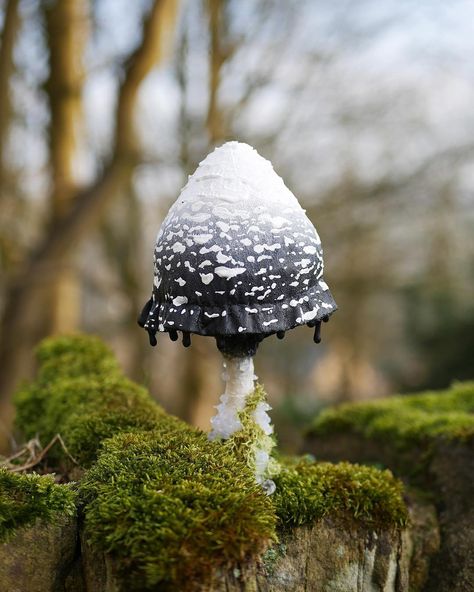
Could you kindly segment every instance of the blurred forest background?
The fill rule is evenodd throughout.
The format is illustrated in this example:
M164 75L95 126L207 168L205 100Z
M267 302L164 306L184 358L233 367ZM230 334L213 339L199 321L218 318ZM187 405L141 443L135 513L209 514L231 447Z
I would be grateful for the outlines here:
M81 330L100 334L113 346L130 376L146 384L167 410L206 428L220 393L220 361L213 339L194 338L188 351L162 337L156 350L149 347L146 333L136 325L136 316L151 292L153 243L161 221L191 172L213 147L233 138L249 143L272 162L319 230L325 251L326 277L340 309L323 328L323 344L314 347L311 328L290 331L283 343L271 337L262 344L256 359L257 373L268 389L279 436L287 447L295 447L294 429L324 404L447 385L454 379L474 378L474 34L474 5L471 1L343 0L5 0L0 3L0 302L2 310L0 352L0 408L3 434L8 434L12 391L33 371L33 346L46 335Z

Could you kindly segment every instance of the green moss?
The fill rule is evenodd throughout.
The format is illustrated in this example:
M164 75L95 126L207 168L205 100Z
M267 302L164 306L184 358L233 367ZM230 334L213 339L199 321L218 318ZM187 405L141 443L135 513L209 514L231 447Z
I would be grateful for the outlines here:
M269 498L255 481L255 455L260 451L271 453L275 442L255 423L254 412L266 396L259 385L240 416L243 429L226 442L210 442L204 433L165 413L151 399L146 391L121 375L109 351L94 339L75 337L48 341L37 351L40 364L38 379L17 395L17 423L29 438L38 432L44 444L59 432L71 454L88 470L79 487L88 538L99 552L105 552L112 560L125 589L188 590L197 582L206 583L216 568L231 566L263 552L276 537L276 528L310 523L327 515L362 521L371 526L404 524L406 520L400 485L390 473L347 464L333 465L305 460L285 460L283 471L275 461L264 476L276 478L277 491ZM64 450L56 449L57 461L64 461ZM54 510L54 502L46 507Z
M19 474L13 473L0 467L0 542L7 540L18 527L33 525L38 518L46 522L53 522L59 514L68 515L74 515L76 511L75 501L76 495L71 486L55 484L53 477L34 474Z
M50 388L55 382L78 378L82 379L102 377L121 376L118 364L111 350L97 337L85 335L74 335L44 339L35 351L38 364L38 377L32 385L26 385L15 394L14 402L16 407L16 425L26 438L30 438L38 434L42 435L47 427L44 417L45 408L50 397ZM53 427L50 432L57 433Z
M223 445L227 448L230 453L244 460L246 464L255 474L256 460L262 453L271 457L266 470L261 476L262 480L272 478L279 473L280 468L279 464L271 455L276 443L274 437L265 433L255 420L254 415L259 404L266 403L266 394L262 386L257 384L253 393L247 397L245 408L238 415L243 429L236 432L228 439L223 441Z
M119 573L129 589L144 589L160 584L160 589L184 590L197 581L204 583L209 580L214 569L234 563L261 552L274 537L276 519L272 502L255 482L253 472L243 463L230 454L221 443L208 441L206 435L175 420L161 422L157 431L138 434L120 434L106 443L97 463L88 473L80 487L86 503L86 529L91 540L117 560Z
M403 487L401 482L394 478L390 471L381 471L377 469L348 463L340 463L336 464L312 461L306 458L300 459L286 459L285 466L275 480L277 487L274 498L280 523L285 527L311 523L328 515L362 521L367 525L376 527L403 526L407 521L407 511L402 497Z
M268 543L275 539L275 526L284 528L312 523L326 516L354 522L358 521L370 528L400 527L407 523L407 512L402 496L402 485L390 472L346 463L316 463L307 459L285 459L280 473L275 478L277 491L267 498L255 481L253 468L221 442L210 442L204 433L191 428L179 420L162 418L153 432L117 435L106 442L97 462L80 485L85 506L87 533L95 545L115 559L119 575L127 589L151 589L158 584L162 590L188 590L187 585L197 581L206 583L215 568L228 566L262 552ZM272 551L264 555L265 563L272 563Z
M150 397L146 390L125 378L120 372L116 361L111 352L98 338L83 336L48 338L38 347L37 354L39 365L38 377L35 382L20 389L15 398L16 408L16 425L27 439L38 435L44 446L59 432L69 452L82 466L89 466L95 459L102 441L122 431L153 429L164 412ZM57 461L68 458L61 447L54 447L49 456L50 460Z
M116 373L121 374L118 363L111 349L98 337L78 334L74 335L48 338L42 341L36 351L36 355L39 365L38 382L47 383L58 379L110 375Z
M408 396L399 396L367 403L341 405L337 408L326 410L316 418L310 432L322 436L344 431L358 433L367 438L389 441L397 448L402 449L418 444L424 444L436 438L463 440L474 436L474 382L456 384L448 391L432 392Z
M22 438L29 439L43 431L42 421L46 396L46 389L40 388L35 384L29 384L22 387L14 395L14 402L16 411L15 418L15 426L20 431Z
M47 385L35 384L23 391L21 397L17 398L20 417L22 431L29 438L39 433L43 445L48 442L59 432L69 452L82 466L89 466L95 459L102 441L122 431L153 429L157 421L164 413L162 409L152 401L146 390L123 377L113 375L109 377L99 377L68 379L59 379ZM29 424L24 424L24 416L21 412L23 401L29 404L28 396L32 396L33 401L38 398L37 392L43 402L42 413L37 415ZM51 451L50 459L66 458L64 450L58 447Z
M156 427L157 421L164 415L164 411L150 399L145 390L125 379L105 379L97 382L82 385L89 395L93 394L90 400L84 399L77 407L75 412L65 417L63 422L59 421L57 425L62 425L63 438L74 458L83 466L89 466L96 459L98 451L103 441L120 432L132 432L138 430L150 430ZM83 389L77 380L72 389L77 393Z

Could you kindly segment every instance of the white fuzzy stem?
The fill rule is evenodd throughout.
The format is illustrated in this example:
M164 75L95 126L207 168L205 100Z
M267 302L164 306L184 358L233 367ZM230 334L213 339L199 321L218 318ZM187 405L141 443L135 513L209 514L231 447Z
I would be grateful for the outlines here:
M224 370L223 377L225 384L225 392L220 398L220 404L216 406L217 410L217 414L211 419L212 428L208 438L212 440L218 438L227 439L235 432L243 428L238 417L238 412L242 410L245 406L246 398L254 389L254 379L255 381L253 360L251 357L237 358L228 357L224 356Z

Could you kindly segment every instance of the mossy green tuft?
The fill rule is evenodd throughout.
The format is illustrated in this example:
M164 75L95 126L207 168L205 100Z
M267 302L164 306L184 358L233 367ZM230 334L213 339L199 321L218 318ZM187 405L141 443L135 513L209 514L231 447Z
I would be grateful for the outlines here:
M14 473L4 468L0 468L0 542L4 542L20 527L33 525L38 518L49 524L56 520L59 514L71 516L76 513L76 494L71 486L56 484L53 477L49 475L25 474Z
M309 432L319 436L344 432L353 432L370 439L390 441L393 446L399 449L405 449L415 444L425 444L436 438L452 440L464 440L474 436L474 382L454 384L451 388L445 391L423 393L409 396L398 396L366 403L348 404L324 411L316 418Z
M46 383L65 378L80 378L104 375L110 376L115 373L122 374L117 361L111 349L98 337L89 335L75 334L48 338L42 341L35 352L39 365L37 382Z
M116 560L117 570L127 589L150 589L159 584L161 589L184 590L195 581L204 584L210 580L215 569L231 565L262 552L275 537L276 518L272 501L255 481L253 471L227 451L220 442L210 442L205 434L177 420L163 420L155 431L132 434L121 434L107 441L97 462L81 483L81 492L86 505L86 531L90 540Z
M311 523L328 515L337 516L351 520L361 520L366 524L375 528L391 526L404 526L408 520L407 510L402 498L403 488L402 483L393 477L389 470L381 471L374 468L344 462L336 464L319 462L304 457L299 459L282 459L283 468L275 480L277 488L274 496L274 500L281 525L285 527Z
M164 412L150 397L146 390L127 379L121 374L110 350L95 337L74 336L47 340L38 349L39 371L35 382L20 389L15 398L16 408L16 425L27 439L38 435L45 446L56 434L60 434L71 456L83 467L88 467L95 460L102 441L122 431L152 429ZM50 460L69 460L65 450L56 446L49 455ZM57 368L53 379L52 368ZM72 359L74 364L65 363Z
M16 425L26 438L31 438L38 434L41 436L48 427L44 419L45 407L50 405L50 388L55 382L67 380L117 376L122 376L117 362L111 350L98 337L78 334L73 335L47 338L40 343L35 352L38 365L37 377L33 384L24 386L15 395L14 401L16 409ZM57 428L53 427L48 432L57 432Z

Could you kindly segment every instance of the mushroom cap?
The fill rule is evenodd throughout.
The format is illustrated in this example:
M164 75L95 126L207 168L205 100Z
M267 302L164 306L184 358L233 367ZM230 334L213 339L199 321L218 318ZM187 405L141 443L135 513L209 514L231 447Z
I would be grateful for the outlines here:
M177 200L170 209L158 233L154 254L154 283L152 297L147 306L141 324L149 331L180 331L212 336L230 336L258 334L262 337L322 319L335 311L337 306L323 278L323 261L321 241L316 230L295 197L274 170L271 163L262 157L249 145L233 141L217 148L202 161L181 192Z

